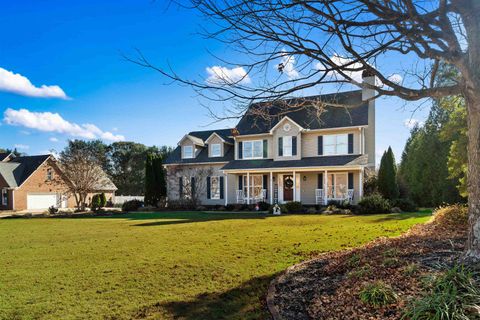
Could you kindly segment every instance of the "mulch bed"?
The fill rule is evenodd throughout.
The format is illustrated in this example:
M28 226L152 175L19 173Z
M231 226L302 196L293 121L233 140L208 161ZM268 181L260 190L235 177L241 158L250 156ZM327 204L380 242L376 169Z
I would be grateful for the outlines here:
M349 251L327 253L307 262L295 266L289 269L271 284L267 304L275 319L380 319L384 320L401 318L404 309L409 300L420 295L422 290L421 280L423 276L454 265L463 250L466 239L466 227L462 225L450 226L433 222L413 227L408 233L396 238L381 238L357 249ZM375 308L364 303L359 299L359 294L365 284L373 282L380 280L391 286L398 296L397 302L391 305Z

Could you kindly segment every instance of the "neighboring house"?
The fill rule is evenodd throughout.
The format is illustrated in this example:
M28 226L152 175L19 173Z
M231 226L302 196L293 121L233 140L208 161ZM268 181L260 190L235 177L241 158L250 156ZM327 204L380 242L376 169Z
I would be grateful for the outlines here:
M286 110L275 105L258 103L250 106L235 128L231 129L190 132L181 139L171 156L166 160L168 199L178 199L192 196L187 190L194 189L200 202L205 205L221 205L237 203L253 204L262 201L273 203L282 203L290 201L299 201L305 204L314 204L325 205L331 200L357 202L362 198L365 170L375 170L375 110L374 91L367 89L326 95L284 100L278 103L293 105L303 104L305 108L292 108L292 111L279 115L280 110ZM318 109L311 106L320 102L324 107L320 117L315 114ZM259 116L260 111L269 113L269 117ZM374 81L374 77L366 77L363 81Z
M69 193L69 183L59 166L55 158L51 155L26 156L16 157L11 154L8 155L0 154L0 172L0 210L43 210L53 206L60 208L73 208L76 204L74 196ZM103 186L99 186L95 193L105 192L107 200L114 200L116 188L114 184L108 179ZM89 198L94 194L92 193Z

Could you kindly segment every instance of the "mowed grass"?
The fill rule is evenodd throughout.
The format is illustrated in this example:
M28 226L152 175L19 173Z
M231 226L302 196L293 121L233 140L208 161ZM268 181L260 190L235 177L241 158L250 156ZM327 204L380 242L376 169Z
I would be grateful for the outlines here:
M165 319L268 319L264 301L268 285L274 276L289 266L309 257L312 252L322 252L358 246L380 236L396 236L408 230L413 225L429 220L430 212L365 216L307 215L266 216L255 213L140 213L105 218L0 219L0 319Z

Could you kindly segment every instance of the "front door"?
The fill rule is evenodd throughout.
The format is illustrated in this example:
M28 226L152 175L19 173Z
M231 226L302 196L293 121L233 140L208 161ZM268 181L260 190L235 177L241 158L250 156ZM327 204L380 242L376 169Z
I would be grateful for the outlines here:
M293 201L293 188L294 184L293 179L293 175L284 175L283 178L283 200L286 201Z

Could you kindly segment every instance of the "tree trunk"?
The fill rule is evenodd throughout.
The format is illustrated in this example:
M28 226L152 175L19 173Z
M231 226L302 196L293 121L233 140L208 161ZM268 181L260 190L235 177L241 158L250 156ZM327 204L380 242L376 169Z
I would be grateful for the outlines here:
M468 233L468 238L466 246L465 257L468 261L475 262L480 261L480 109L480 95L478 94L472 97L466 95L466 102L468 122L468 181L468 200L469 210Z

